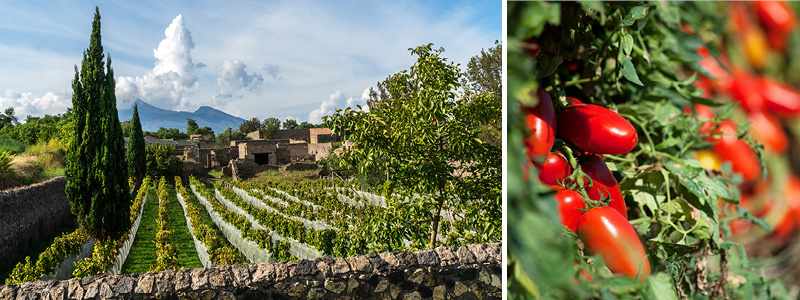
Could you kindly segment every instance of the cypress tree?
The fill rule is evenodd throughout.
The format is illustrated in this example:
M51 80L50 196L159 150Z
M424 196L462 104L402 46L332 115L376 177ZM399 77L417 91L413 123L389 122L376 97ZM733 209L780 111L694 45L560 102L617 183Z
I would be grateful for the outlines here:
M118 239L130 228L130 201L127 182L127 171L124 154L124 142L116 108L115 83L109 58L107 66L103 61L103 49L101 40L99 8L96 7L89 47L84 53L79 74L77 67L73 83L73 118L75 133L70 141L66 171L67 179L66 193L71 205L72 211L78 218L80 225L91 235L101 240Z
M143 137L143 133L138 113L138 105L135 105L134 108L130 131L127 154L129 176L134 177L137 187L146 175L146 163L145 146Z

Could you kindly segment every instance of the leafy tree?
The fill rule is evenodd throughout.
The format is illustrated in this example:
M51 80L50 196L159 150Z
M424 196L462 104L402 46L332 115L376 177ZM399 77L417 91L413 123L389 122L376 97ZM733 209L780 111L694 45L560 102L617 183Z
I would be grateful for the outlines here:
M345 137L354 143L354 148L342 154L342 164L363 174L368 172L377 164L383 165L388 171L386 175L390 188L400 192L428 195L433 198L433 214L420 216L431 221L430 246L435 248L440 222L440 214L444 206L463 206L471 209L469 225L485 237L500 234L501 218L500 192L501 188L500 148L476 139L480 126L497 118L501 112L501 107L491 96L476 95L467 101L459 91L461 74L457 66L440 56L444 49L433 50L433 43L410 49L412 54L418 56L417 62L408 70L395 74L382 83L386 92L376 96L384 98L372 105L369 112L347 109L325 117L325 124L337 132L343 132Z
M182 133L179 129L175 128L167 128L161 127L157 130L156 135L157 135L159 139L168 139L181 140L185 140L189 138L188 134Z
M187 128L186 135L192 135L197 134L202 135L202 138L205 139L210 140L214 138L214 133L211 128L207 126L203 127L199 127L199 126L195 120L187 118Z
M121 127L123 130L123 136L125 137L129 137L131 132L130 132L132 124L132 118L131 120L127 120L120 122Z
M147 175L152 177L163 176L170 178L176 175L179 175L182 167L179 159L173 155L175 148L171 145L165 145L151 144L146 146L145 150L146 156Z
M15 111L14 107L7 107L4 113L0 113L0 128L3 128L7 126L13 126L17 124L18 120L16 116L14 115Z
M319 126L313 124L306 121L305 121L296 127L298 129L302 129L315 128Z
M260 130L261 124L260 120L256 117L253 117L252 119L246 120L240 125L239 130L241 132L245 134L259 130Z
M196 133L199 129L199 126L196 121L190 118L187 118L187 129L186 133L189 135L198 134Z
M130 134L127 153L129 174L134 178L137 185L143 180L146 174L147 164L146 166L145 145L143 135L142 128L138 114L138 105L135 105L130 129L129 130Z
M287 118L283 123L282 125L283 129L295 129L298 125L297 121L296 120Z
M496 40L495 46L485 50L482 49L480 54L472 57L467 65L466 75L462 80L462 84L465 88L473 90L481 94L490 94L499 101L502 99L502 45Z
M122 236L130 227L129 211L130 207L127 178L127 172L122 134L116 107L115 86L110 58L104 65L103 59L104 55L101 40L99 8L96 7L89 47L84 53L80 71L75 66L75 74L73 82L73 119L75 132L69 145L66 173L68 180L65 191L71 204L72 212L76 215L81 226L91 235L101 240L113 240Z
M466 91L466 97L470 98L472 94L489 95L493 97L499 104L502 99L502 45L496 41L495 46L485 50L481 50L480 54L473 57L469 61L465 75L462 79L462 83ZM496 119L483 125L479 137L483 141L501 148L502 142L502 119L499 115Z
M271 118L267 118L262 121L261 130L261 134L264 139L272 139L273 136L275 131L277 131L280 127L281 123L279 119L272 117Z
M227 147L230 143L230 141L235 140L242 140L251 139L247 135L238 130L233 130L230 126L222 133L218 134L216 139L218 146Z

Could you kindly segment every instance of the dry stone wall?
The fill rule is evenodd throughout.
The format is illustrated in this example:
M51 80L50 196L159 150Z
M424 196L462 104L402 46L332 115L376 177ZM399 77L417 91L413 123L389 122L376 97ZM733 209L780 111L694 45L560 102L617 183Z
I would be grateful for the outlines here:
M22 250L29 247L39 241L62 225L71 221L73 217L70 211L70 205L64 190L66 183L65 177L58 177L41 183L18 188L0 191L0 232L0 265L16 264L21 259L19 256Z
M281 263L223 266L121 275L90 277L60 281L41 281L16 285L0 286L0 299L153 299L392 299L500 299L502 287L501 274L501 244L476 244L459 247L444 247L418 252L391 252L343 258L322 257L315 260L305 260Z

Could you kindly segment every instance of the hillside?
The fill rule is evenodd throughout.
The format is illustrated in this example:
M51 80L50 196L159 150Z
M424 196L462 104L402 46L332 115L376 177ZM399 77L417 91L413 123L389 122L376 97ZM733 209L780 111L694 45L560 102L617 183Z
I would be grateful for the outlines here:
M185 132L187 125L187 118L193 119L202 127L208 126L212 128L215 133L220 133L229 127L236 128L245 120L231 115L224 112L208 106L202 106L193 112L177 111L167 110L156 107L142 100L138 99L136 102L143 131L157 131L159 127L170 128L177 128ZM119 121L131 120L133 113L133 107L129 109L119 109Z

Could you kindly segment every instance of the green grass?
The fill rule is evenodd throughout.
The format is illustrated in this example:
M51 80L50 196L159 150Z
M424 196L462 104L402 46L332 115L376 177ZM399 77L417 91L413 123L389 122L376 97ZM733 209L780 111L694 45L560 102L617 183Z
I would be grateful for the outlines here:
M158 215L158 199L152 187L147 194L147 200L144 204L142 215L139 227L129 254L121 271L121 274L148 272L151 265L156 262L155 246L154 242L157 229L156 219Z
M122 274L148 272L151 265L156 263L156 249L154 241L157 229L156 220L158 216L158 199L154 188L148 189L147 201L144 206L141 223L130 252L121 272ZM192 238L188 230L181 206L174 194L174 187L171 192L172 198L167 209L169 220L170 228L173 232L170 239L170 243L174 245L178 250L178 262L184 268L197 268L202 266L197 254Z
M171 198L167 209L169 217L170 230L174 232L170 238L170 243L176 246L178 250L178 261L183 268L199 268L203 267L198 257L196 249L184 216L184 212L177 198L173 185L168 185L169 193Z
M223 172L215 170L211 169L213 170L208 171L209 175L215 178L221 178Z
M0 152L5 151L12 152L10 153L18 154L24 152L25 152L26 147L24 144L17 141L4 136L0 136Z

